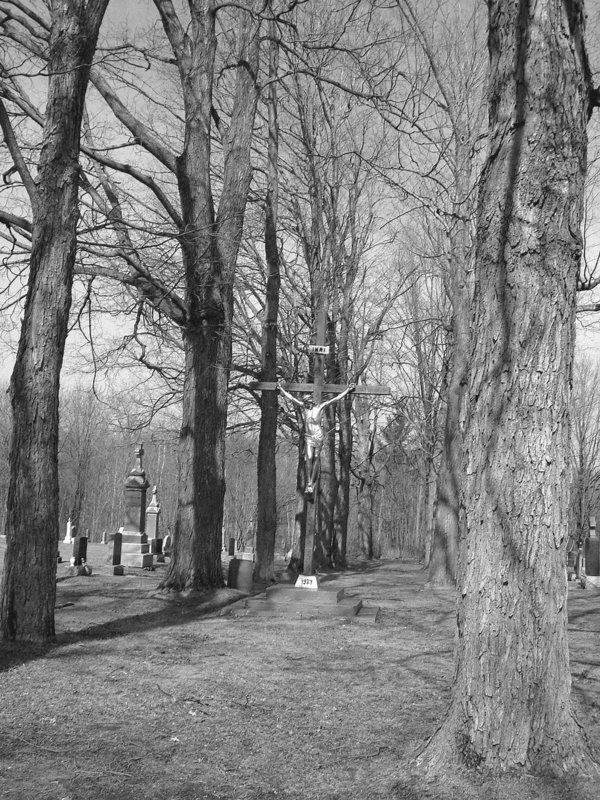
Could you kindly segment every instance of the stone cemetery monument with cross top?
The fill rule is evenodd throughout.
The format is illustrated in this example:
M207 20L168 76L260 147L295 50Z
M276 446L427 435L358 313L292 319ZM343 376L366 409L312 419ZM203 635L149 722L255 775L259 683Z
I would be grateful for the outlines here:
M313 568L313 557L317 512L315 500L318 500L320 453L324 435L321 421L324 408L343 398L350 393L365 395L387 395L391 393L389 388L381 385L348 385L323 383L324 357L329 354L329 347L323 343L310 346L314 359L314 383L305 383L259 382L254 388L263 391L279 391L288 399L302 409L304 430L307 474L306 478L305 505L305 514L306 526L303 559L303 574L298 577L296 588L318 590L318 580ZM307 403L293 396L294 394L311 392L311 398ZM329 399L323 400L323 395L335 395Z
M146 478L146 474L142 462L144 452L143 444L139 444L135 450L136 463L129 473L125 481L124 490L125 522L121 531L115 535L113 551L113 565L116 574L122 574L123 566L130 566L153 569L153 554L145 531L146 521L146 494L150 485ZM154 518L156 526L158 523L158 508L156 504ZM153 498L157 497L154 492Z

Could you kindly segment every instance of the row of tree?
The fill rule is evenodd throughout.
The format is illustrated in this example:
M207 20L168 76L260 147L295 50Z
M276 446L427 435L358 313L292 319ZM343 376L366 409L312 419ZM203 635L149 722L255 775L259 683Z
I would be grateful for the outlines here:
M229 376L274 378L276 345L285 350L279 369L289 379L311 371L306 352L319 313L326 313L332 342L331 379L344 381L366 374L381 337L386 314L411 280L416 282L419 264L395 265L381 247L399 234L392 227L381 237L385 209L397 196L402 157L413 160L422 143L415 131L397 155L395 128L408 125L407 103L419 105L422 64L416 63L407 82L390 41L390 13L332 4L325 15L311 8L247 6L243 11L200 6L192 13L193 36L170 3L157 4L158 17L130 43L104 41L91 71L88 109L82 119L83 138L78 273L85 276L82 306L121 316L126 302L135 320L124 346L165 380L160 398L150 400L151 407L183 397L177 537L179 543L166 586L173 588L218 584L224 486L224 448ZM16 49L6 83L10 107L20 121L7 140L26 180L29 152L34 154L44 116L34 100L41 90L34 77L47 64L50 26L42 11L29 13L18 3L6 3L6 25ZM265 534L258 546L258 577L272 576L272 546L275 531L274 466L277 399L265 393L261 411L258 529ZM322 549L326 553L335 534L346 541L351 448L349 414L346 408L337 470L342 480L329 482L326 507L337 507L337 535L329 519ZM31 250L30 224L6 215L16 245L25 255ZM426 174L447 172L443 137L436 137ZM107 279L117 280L132 296L107 304ZM383 305L372 297L374 283L386 270L388 291ZM394 41L405 52L409 38L396 14ZM249 413L243 394L231 402L229 418ZM290 321L274 339L278 303ZM428 107L417 116L430 127L436 116ZM242 240L244 210L248 199L261 202L251 206ZM437 214L443 201L435 197L425 202ZM115 160L115 148L132 153L128 159ZM357 319L357 301L371 306ZM432 255L419 252L417 262Z
M257 415L253 381L313 376L307 344L326 329L331 347L325 370L330 381L395 378L396 400L381 423L379 442L388 436L388 462L418 451L419 492L412 513L437 522L426 548L434 579L457 578L459 638L452 704L425 757L432 770L456 762L559 771L579 768L586 753L570 708L564 569L569 510L569 418L576 290L593 286L594 277L580 270L588 119L597 100L586 52L582 1L488 2L489 127L482 121L481 9L475 4L368 3L188 0L187 5L157 0L146 29L96 42L108 0L51 0L47 4L0 0L3 28L12 43L3 66L0 126L14 165L5 175L13 206L0 212L11 248L7 258L7 289L26 285L20 341L10 387L13 420L6 524L7 546L0 607L0 632L4 638L45 639L54 635L54 574L58 526L58 399L74 276L82 276L76 325L99 306L130 330L113 353L92 351L99 362L131 353L161 379L157 395L145 394L151 410L182 402L173 559L162 587L177 590L221 585L227 426L241 426ZM316 550L324 557L336 540L346 549L352 466L360 495L357 523L367 553L372 553L375 509L381 520L386 504L373 505L376 464L375 411L356 401L356 461L349 403L328 419L332 434L323 450L324 508L329 509ZM258 454L257 576L271 578L277 521L276 472L277 401L273 392L262 392ZM292 436L297 435L297 420L286 421Z
M124 396L119 392L105 392L102 401L91 388L67 382L61 391L58 457L60 538L65 533L67 520L95 543L116 531L124 522L123 489L125 478L133 466L136 442L144 441L143 464L151 487L156 486L161 510L160 524L163 535L174 530L177 505L177 455L178 419L174 412L157 414L149 424L136 431L124 407ZM418 507L423 494L420 481L421 453L410 438L389 427L382 435L373 430L377 443L369 459L370 484L365 488L363 475L357 467L351 493L348 550L351 557L422 557L426 538ZM239 547L256 544L257 424L252 429L228 432L225 467L227 486L224 506L223 547L233 538ZM297 455L296 444L281 442L277 453L277 533L275 549L279 559L297 544L295 471ZM8 397L5 391L0 397L0 529L5 529L9 471L10 411Z

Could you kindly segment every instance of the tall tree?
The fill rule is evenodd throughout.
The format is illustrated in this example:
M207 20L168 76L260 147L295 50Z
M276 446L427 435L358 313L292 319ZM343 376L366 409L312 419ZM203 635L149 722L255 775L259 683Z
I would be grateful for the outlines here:
M423 756L432 770L446 770L449 764L563 774L582 768L590 759L571 707L565 566L568 512L569 401L574 339L575 292L582 246L580 228L586 161L586 126L591 107L591 82L584 41L584 13L582 0L488 0L490 134L489 151L481 181L477 223L475 308L472 323L478 334L473 343L465 416L465 477L462 507L464 530L460 545L458 576L458 629L455 669L450 708Z
M265 244L266 280L261 345L261 381L277 381L277 339L280 280L277 232L279 180L279 137L277 111L277 97L278 45L276 39L277 30L274 16L269 22L269 57L268 76L270 84L267 90L267 182L265 202ZM274 576L274 559L277 522L276 473L276 449L278 398L276 391L266 391L261 394L261 415L257 469L257 521L255 577L260 580L271 580ZM269 10L273 15L273 4L269 1Z
M90 69L108 0L50 0L48 4L51 21L48 60L48 92L37 178L33 179L17 143L4 102L0 101L0 125L15 166L29 197L32 214L28 288L17 356L10 384L13 424L10 451L10 480L5 531L7 541L0 606L0 634L4 639L45 640L54 636L55 577L59 530L58 507L58 468L57 464L59 383L68 323L75 257L78 208L80 129ZM5 24L20 4L3 3L8 12ZM11 21L19 25L18 13Z
M424 89L435 98L435 116L438 123L431 133L419 134L415 143L422 151L423 139L429 142L436 161L433 165L428 161L421 166L421 178L415 191L424 197L429 228L437 232L440 239L436 244L438 259L446 261L442 274L451 309L449 325L450 333L445 392L446 402L443 445L437 480L434 522L425 561L431 583L454 582L458 544L462 441L459 418L465 391L469 362L469 314L472 290L473 213L475 204L475 186L481 164L476 156L484 125L484 105L481 101L484 69L481 3L469 2L458 4L422 4L418 7L409 0L396 0L401 16L415 40L425 65L423 72Z
M218 5L214 0L189 2L191 23L187 28L177 15L170 0L155 0L178 66L184 102L185 134L182 154L175 160L183 226L180 237L186 285L187 320L184 327L185 373L180 450L179 499L172 560L163 587L178 590L222 585L221 553L225 468L225 435L227 415L227 390L231 358L231 336L234 276L251 176L250 151L258 93L257 79L260 38L252 1L241 4L238 11L239 25L231 32L238 38L235 93L228 128L219 120L225 153L223 182L217 213L211 171L211 117L215 114L213 95L217 41L216 22Z

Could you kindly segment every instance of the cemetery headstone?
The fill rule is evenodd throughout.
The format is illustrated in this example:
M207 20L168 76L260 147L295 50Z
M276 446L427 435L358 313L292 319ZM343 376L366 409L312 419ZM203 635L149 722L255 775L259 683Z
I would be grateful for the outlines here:
M590 525L589 536L585 542L585 574L590 583L594 585L600 585L600 539L596 534L595 517L590 517Z
M67 520L65 539L64 537L63 543L67 544L71 544L72 542L72 538L74 531L72 531L72 528L71 519L69 516L68 522Z
M146 494L149 486L142 463L143 451L143 444L139 444L135 452L137 462L126 478L124 488L125 520L123 527L121 545L121 565L148 568L153 568L153 559L148 542L148 538L145 532L146 506Z
M243 551L236 554L229 563L228 572L228 587L251 593L253 585L253 575L255 556L254 547L250 546L246 546Z
M113 541L113 553L112 558L113 570L113 574L118 575L123 575L123 568L121 564L122 531L118 531L114 536Z
M71 565L79 567L84 565L87 561L87 548L88 538L84 536L74 536L72 543L72 550Z

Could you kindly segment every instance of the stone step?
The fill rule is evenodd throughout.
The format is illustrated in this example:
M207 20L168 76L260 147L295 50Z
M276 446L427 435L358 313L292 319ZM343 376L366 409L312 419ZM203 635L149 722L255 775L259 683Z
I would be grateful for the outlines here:
M335 605L344 598L344 588L337 591L322 589L306 589L279 585L275 585L267 588L265 593L267 601L277 603L281 602L290 604L303 603L321 606L324 605Z
M354 617L360 610L363 601L359 598L346 598L335 604L329 603L318 605L311 603L286 603L282 602L274 603L262 597L247 598L231 608L231 613L237 616L256 615L272 617L292 617L297 619L324 618L343 618Z
M380 610L379 606L364 605L364 603L357 614L357 621L362 622L373 623L378 621Z

